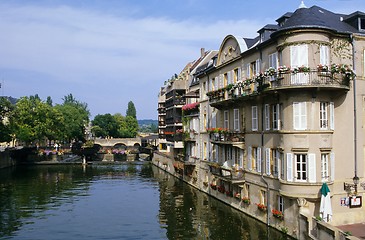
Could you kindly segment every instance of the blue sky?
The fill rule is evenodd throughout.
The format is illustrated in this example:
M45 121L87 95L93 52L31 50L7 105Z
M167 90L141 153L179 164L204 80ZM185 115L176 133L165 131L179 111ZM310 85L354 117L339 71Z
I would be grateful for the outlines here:
M283 13L295 11L300 4L300 0L263 0L259 1L237 0L68 0L61 1L51 0L0 0L0 81L2 85L0 95L19 97L37 94L44 100L50 95L55 103L61 103L64 96L72 93L76 99L87 103L92 115L111 113L125 113L129 101L133 101L136 107L138 119L157 119L157 97L159 89L174 73L179 73L187 63L199 57L201 48L218 50L222 40L229 34L245 37L256 37L259 29L269 23L273 24ZM364 0L308 0L304 2L307 7L317 5L334 12L347 14L356 11L365 11Z

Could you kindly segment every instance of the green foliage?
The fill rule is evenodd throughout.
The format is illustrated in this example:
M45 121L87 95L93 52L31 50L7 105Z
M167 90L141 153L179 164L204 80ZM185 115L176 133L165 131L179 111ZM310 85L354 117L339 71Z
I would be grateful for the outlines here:
M136 136L138 131L138 123L136 119L131 116L126 116L119 129L120 137L128 138L132 138Z
M93 126L92 131L95 137L102 137L104 138L109 136L110 137L118 137L118 123L115 117L108 113L109 114L100 115L96 115L92 123Z
M10 120L9 120L14 109L14 107L8 99L4 97L0 97L0 142L10 142L12 138L11 135L11 124Z
M136 109L134 103L131 101L129 101L128 106L126 113L126 117L130 116L136 119L137 118L136 115Z

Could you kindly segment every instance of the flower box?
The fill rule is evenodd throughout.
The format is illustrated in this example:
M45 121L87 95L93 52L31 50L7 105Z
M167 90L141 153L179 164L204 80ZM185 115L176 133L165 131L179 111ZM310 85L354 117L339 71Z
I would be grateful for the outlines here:
M272 213L274 217L279 219L282 220L284 219L284 216L282 212L276 209L272 209Z
M261 203L257 203L256 205L257 205L258 210L262 211L266 211L267 210L267 206L265 206L265 205Z
M242 202L248 205L250 204L250 198L246 197L243 197L242 200Z

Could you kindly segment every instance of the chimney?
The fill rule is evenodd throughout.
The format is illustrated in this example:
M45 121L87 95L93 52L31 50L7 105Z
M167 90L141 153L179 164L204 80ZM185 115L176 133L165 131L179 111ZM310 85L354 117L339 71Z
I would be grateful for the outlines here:
M202 58L205 54L205 48L201 48L201 56Z

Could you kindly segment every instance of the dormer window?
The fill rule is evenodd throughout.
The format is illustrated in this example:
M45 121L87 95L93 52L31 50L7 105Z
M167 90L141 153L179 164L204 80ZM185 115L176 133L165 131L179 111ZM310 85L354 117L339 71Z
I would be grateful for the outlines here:
M264 33L261 33L260 36L260 43L264 42Z
M359 18L359 26L360 30L361 30L365 31L365 18Z

